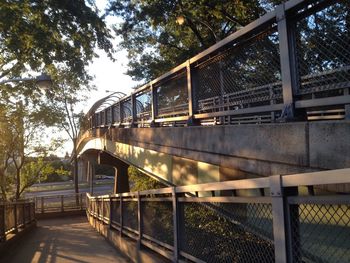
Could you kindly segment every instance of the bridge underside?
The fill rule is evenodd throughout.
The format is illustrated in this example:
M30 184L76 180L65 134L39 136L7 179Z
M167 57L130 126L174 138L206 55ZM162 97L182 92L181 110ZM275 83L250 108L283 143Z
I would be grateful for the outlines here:
M103 152L107 154L99 155L99 163L110 163L114 166L133 165L150 175L158 178L170 184L182 185L266 176L274 174L287 174L329 169L334 169L350 167L350 121L330 121L328 122L306 122L259 125L201 127L158 128L131 128L127 129L113 128L101 128L87 131L79 144L79 152L81 157L85 158L93 153Z

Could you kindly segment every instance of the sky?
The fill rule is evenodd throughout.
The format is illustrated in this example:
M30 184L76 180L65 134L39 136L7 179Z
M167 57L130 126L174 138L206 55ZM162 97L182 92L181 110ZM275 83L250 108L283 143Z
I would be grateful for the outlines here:
M100 50L96 50L96 52L99 56L99 58L95 58L88 68L89 73L96 77L92 82L96 87L97 89L93 91L88 95L89 99L84 103L78 106L80 108L86 113L92 105L98 100L108 95L107 90L114 92L119 91L129 94L131 92L131 88L136 86L138 83L133 81L130 77L125 74L127 67L128 60L126 50L120 50L115 55L116 61L114 62L109 59L104 52ZM68 140L56 153L59 156L64 156L66 152L71 153L73 148L71 141ZM110 27L114 24L118 23L118 18L114 17L106 17L106 24ZM104 10L107 4L107 0L97 0L96 4L99 10ZM113 44L116 46L120 40L117 37ZM63 131L60 135L68 138Z

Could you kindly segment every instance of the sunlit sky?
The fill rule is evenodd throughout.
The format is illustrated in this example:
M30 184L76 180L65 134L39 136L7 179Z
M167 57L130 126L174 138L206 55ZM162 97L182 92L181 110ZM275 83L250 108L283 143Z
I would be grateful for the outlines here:
M93 83L97 89L91 92L87 101L81 105L79 105L85 112L98 100L108 95L105 90L114 91L120 91L128 94L131 92L131 88L138 84L125 74L128 61L126 51L118 49L119 50L115 55L116 61L114 62L109 59L104 52L100 50L96 50L99 58L94 59L88 69L91 75L95 76ZM64 156L65 152L72 153L72 145L71 141L67 141L62 148L55 153L59 156ZM104 10L107 4L107 0L97 0L96 4L99 10ZM106 21L108 26L110 27L114 24L118 23L118 19L115 17L107 17ZM115 47L120 39L116 38L114 42ZM65 133L61 133L62 136L66 137Z

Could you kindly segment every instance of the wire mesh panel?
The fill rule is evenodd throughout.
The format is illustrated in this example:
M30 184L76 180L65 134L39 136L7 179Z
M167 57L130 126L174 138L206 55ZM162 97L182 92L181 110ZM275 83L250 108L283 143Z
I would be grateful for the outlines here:
M118 102L117 104L116 104L112 106L113 114L113 123L119 123L121 119L120 118L120 106Z
M188 96L187 77L186 70L182 70L176 75L169 79L165 81L155 84L157 97L157 109L158 113L157 117L161 117L184 116L188 115Z
M111 217L112 223L116 223L120 224L120 200L118 199L112 199L111 202L112 207L111 208L112 212Z
M172 202L168 201L157 202L147 201L142 201L142 210L143 230L143 234L147 235L154 239L172 246L174 241L173 236L173 213Z
M274 251L272 227L272 208L270 204L261 204L205 203L183 202L180 207L181 213L183 214L180 220L180 249L186 253L206 262L274 262Z
M123 200L123 226L125 226L136 231L138 231L138 206L137 201L131 201Z
M298 205L291 205L291 209L296 209L297 215L292 219L293 239L293 262L350 262L350 205L330 204L300 204Z
M282 94L279 47L278 35L274 26L268 30L239 43L234 43L227 49L210 58L200 62L196 65L193 71L193 78L195 87L196 107L200 113L230 110L235 110L244 108L274 104L283 102Z
M344 94L344 90L350 88L350 25L349 21L350 9L350 1L341 1L323 9L311 13L301 13L301 18L296 24L296 39L297 61L300 78L300 85L297 93L302 98L308 99L342 95Z
M140 92L142 93L136 94L136 110L137 120L141 125L142 127L142 123L146 121L151 120L151 113L152 95L151 90L150 88L145 91Z
M131 98L128 99L121 102L122 104L122 122L124 123L131 122L132 114L132 107Z
M108 125L112 124L112 107L110 107L106 109L106 124Z
M106 119L105 111L101 111L100 114L100 121L101 121L100 125L105 125Z

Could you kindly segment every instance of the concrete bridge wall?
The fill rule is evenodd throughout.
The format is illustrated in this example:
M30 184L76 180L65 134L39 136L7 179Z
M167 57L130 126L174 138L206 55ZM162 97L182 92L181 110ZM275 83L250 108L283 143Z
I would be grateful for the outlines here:
M331 121L327 122L307 122L257 125L194 127L144 128L108 128L95 130L79 144L79 153L92 149L103 150L121 159L163 179L178 185L246 178L257 176L266 176L274 174L287 174L299 172L350 167L350 121Z

